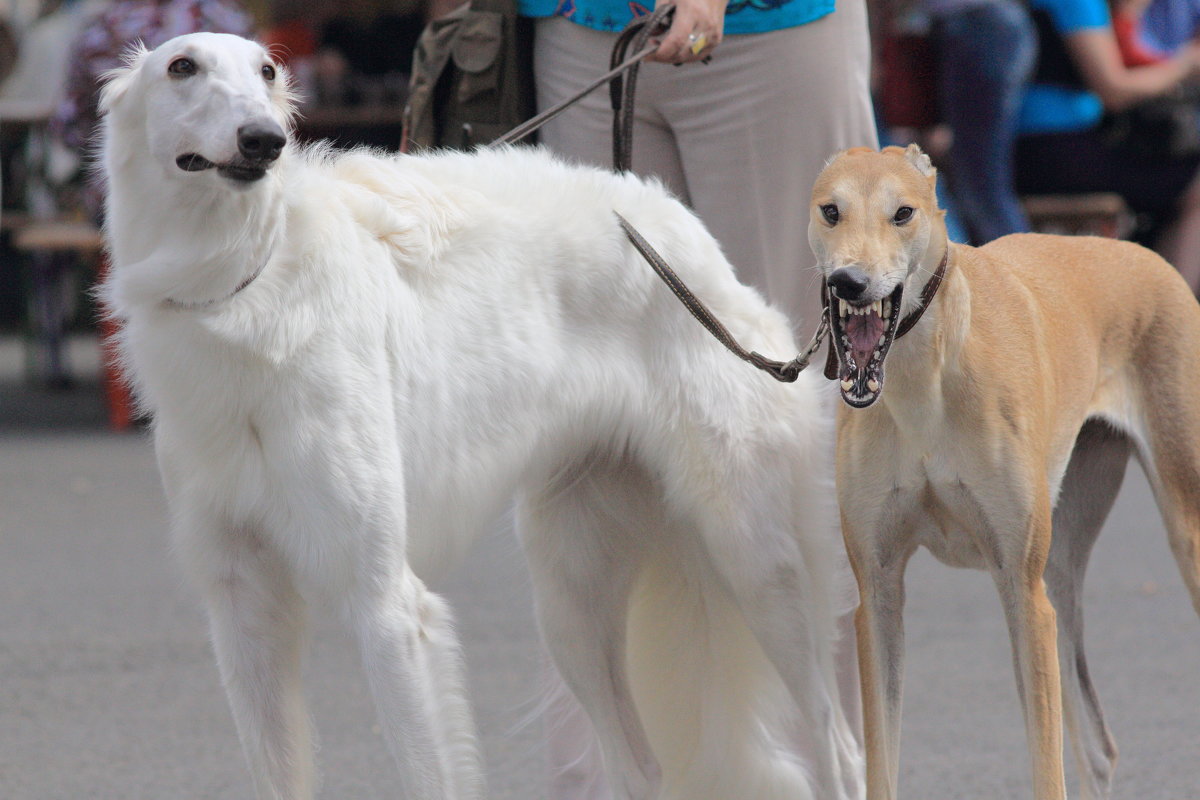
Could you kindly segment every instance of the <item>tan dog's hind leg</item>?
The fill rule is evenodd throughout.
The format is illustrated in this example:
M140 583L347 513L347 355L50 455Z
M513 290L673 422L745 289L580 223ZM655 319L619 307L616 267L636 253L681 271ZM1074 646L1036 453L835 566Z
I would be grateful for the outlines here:
M905 599L904 572L913 548L886 560L866 546L856 547L857 537L848 534L846 540L860 595L860 604L855 615L866 754L867 800L894 800L897 796L904 650L903 609Z
M1051 510L1048 489L1040 488L1036 495L1025 536L1019 537L1026 546L1018 561L1012 551L1001 555L1001 563L993 568L992 574L1001 598L1010 635L1019 696L1022 702L1033 773L1034 795L1037 800L1065 800L1065 780L1063 766L1062 709L1057 648L1056 615L1046 593L1043 577L1051 535ZM1033 485L1045 488L1044 480Z
M1085 572L1092 549L1122 483L1131 450L1130 439L1104 422L1094 421L1085 424L1077 438L1053 516L1054 532L1045 577L1048 591L1057 613L1059 625L1059 648L1064 718L1069 732L1080 781L1080 792L1083 800L1104 800L1109 797L1117 753L1116 745L1105 722L1098 696L1091 681L1084 651L1082 597Z

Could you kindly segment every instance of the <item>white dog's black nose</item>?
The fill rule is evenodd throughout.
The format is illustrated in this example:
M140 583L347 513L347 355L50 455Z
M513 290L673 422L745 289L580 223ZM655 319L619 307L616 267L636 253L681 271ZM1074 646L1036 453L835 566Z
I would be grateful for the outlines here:
M247 160L261 164L271 163L278 158L286 142L286 136L282 128L272 121L250 123L239 128L237 134L238 145L241 156Z
M851 302L858 300L865 294L870 282L870 278L865 271L857 267L844 267L835 270L827 277L827 282L838 298Z

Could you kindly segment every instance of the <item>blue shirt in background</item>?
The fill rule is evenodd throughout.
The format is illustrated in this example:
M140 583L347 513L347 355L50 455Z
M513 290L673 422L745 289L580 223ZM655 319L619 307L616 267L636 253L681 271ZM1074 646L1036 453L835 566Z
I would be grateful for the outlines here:
M1097 126L1103 115L1103 106L1099 96L1089 90L1081 88L1040 84L1035 82L1028 87L1023 98L1018 128L1020 134L1029 134L1084 131ZM1111 20L1107 0L1030 0L1031 12L1041 10L1048 13L1055 30L1062 36L1085 30L1111 27Z
M834 12L835 0L730 0L726 9L724 34L760 33L792 27L814 21ZM620 31L635 17L647 15L653 11L653 3L644 4L630 0L518 0L518 10L521 15L531 17L562 16L578 24L601 31Z

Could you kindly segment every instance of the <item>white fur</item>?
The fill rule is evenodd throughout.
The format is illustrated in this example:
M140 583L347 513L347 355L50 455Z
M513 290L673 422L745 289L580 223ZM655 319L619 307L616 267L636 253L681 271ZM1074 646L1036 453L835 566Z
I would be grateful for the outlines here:
M175 157L196 151L217 165L237 151L233 132L249 117L291 124L285 80L269 84L260 73L269 57L258 45L235 37L198 33L138 54L106 84L103 160L110 186L106 227L113 261L104 299L124 324L120 348L142 404L153 415L155 440L179 548L209 601L216 654L260 798L310 798L311 746L298 677L306 599L335 602L358 636L379 715L401 767L406 798L478 798L483 784L449 611L422 583L459 558L488 520L517 498L542 629L557 665L595 724L617 798L837 798L861 795L860 756L838 704L832 661L837 539L829 471L831 444L814 374L784 386L733 359L692 320L624 239L612 211L633 221L745 344L770 354L795 352L785 319L734 278L716 243L696 219L655 184L562 164L540 151L517 150L411 157L288 146L264 178L244 186L211 171L184 172ZM787 755L779 709L789 693L818 743L806 769ZM184 52L200 66L191 78L167 77L167 65Z

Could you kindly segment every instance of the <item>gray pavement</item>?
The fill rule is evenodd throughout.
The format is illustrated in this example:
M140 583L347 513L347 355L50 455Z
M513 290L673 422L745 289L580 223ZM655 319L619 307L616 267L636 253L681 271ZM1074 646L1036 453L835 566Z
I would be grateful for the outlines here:
M252 792L207 643L203 613L166 546L164 508L148 439L144 434L118 435L105 431L92 342L82 341L75 350L78 386L62 395L36 392L19 382L19 349L0 341L0 800L107 800L252 797ZM1200 799L1200 627L1174 567L1145 483L1134 467L1095 554L1085 597L1091 667L1122 753L1114 797L1144 800ZM947 569L920 554L909 569L908 648L901 791L908 798L1028 798L1027 759L1002 616L986 574ZM512 535L501 525L440 589L456 608L494 798L545 798L540 725L527 722L536 703L538 666L527 582ZM397 798L394 767L379 735L353 644L328 615L318 611L306 680L320 738L321 798Z

